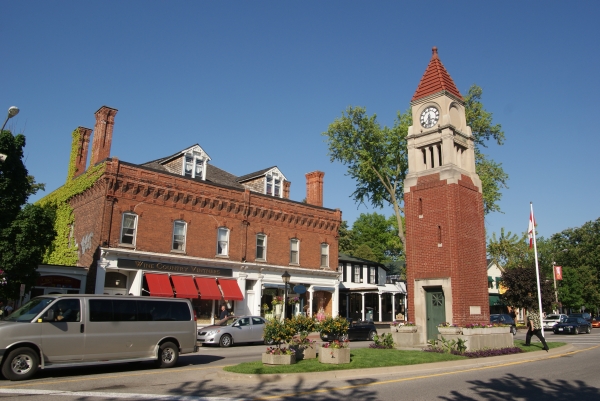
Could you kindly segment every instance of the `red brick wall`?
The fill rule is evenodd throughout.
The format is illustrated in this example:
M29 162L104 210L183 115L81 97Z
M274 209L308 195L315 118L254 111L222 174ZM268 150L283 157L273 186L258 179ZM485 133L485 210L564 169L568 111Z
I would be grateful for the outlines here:
M93 229L95 247L105 242L112 247L119 247L122 213L133 212L138 215L136 250L163 253L171 253L173 221L182 220L187 221L186 256L221 259L216 257L217 247L217 229L222 226L230 230L228 258L222 259L240 262L255 260L256 234L260 232L267 234L267 264L289 265L290 238L298 238L300 242L300 267L320 269L320 243L330 244L330 269L337 270L337 235L342 212L244 191L195 181L123 163L114 158L107 165L105 174L95 188L99 193L101 186L105 191L97 198L87 193L80 195L74 204L78 232L85 233ZM79 264L86 267L92 259L83 254Z
M449 184L439 180L439 174L419 178L418 183L405 196L407 250L407 282L409 297L414 295L414 280L420 279L450 277L452 285L453 314L451 323L462 324L488 321L489 317L486 269L486 247L482 196L469 178L463 175L458 184ZM470 306L481 306L481 315L470 315ZM414 304L409 302L409 316L414 316ZM423 218L419 218L419 203L421 201ZM441 228L441 247L439 247L439 228Z

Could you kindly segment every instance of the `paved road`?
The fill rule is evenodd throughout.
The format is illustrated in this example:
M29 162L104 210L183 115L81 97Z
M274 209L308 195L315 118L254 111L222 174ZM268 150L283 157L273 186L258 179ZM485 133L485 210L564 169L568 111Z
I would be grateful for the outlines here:
M344 398L367 400L501 400L529 400L558 399L564 390L569 391L575 400L600 399L600 377L597 373L597 361L600 357L600 330L589 335L573 336L554 336L559 340L577 340L586 337L596 345L574 344L547 352L539 352L501 357L391 368L314 373L300 375L258 376L238 375L222 372L220 366L246 359L253 360L264 350L264 346L239 346L228 349L206 348L195 354L181 357L179 366L173 369L155 370L150 364L128 365L116 365L75 369L45 370L33 380L26 382L10 382L0 379L0 397L27 401L133 399L180 400L198 401L268 399L307 400L337 400ZM547 336L549 341L555 340L552 334ZM366 342L351 344L367 346ZM519 333L517 337L524 337L525 333Z

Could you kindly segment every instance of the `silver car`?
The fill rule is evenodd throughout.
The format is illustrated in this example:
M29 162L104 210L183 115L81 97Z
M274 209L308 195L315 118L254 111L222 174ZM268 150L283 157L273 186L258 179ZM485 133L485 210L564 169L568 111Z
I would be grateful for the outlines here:
M567 320L567 315L563 314L548 314L543 320L543 325L545 329L552 329L556 324L565 322L566 318Z
M228 347L236 343L264 342L264 335L265 319L259 316L232 316L214 325L205 327L198 329L197 341L204 345L214 345L218 344L222 347Z

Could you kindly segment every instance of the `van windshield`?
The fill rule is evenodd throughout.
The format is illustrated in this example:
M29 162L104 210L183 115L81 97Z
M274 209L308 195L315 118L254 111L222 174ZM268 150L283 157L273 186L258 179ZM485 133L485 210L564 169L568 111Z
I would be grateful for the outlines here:
M29 322L44 309L47 305L51 303L56 298L34 298L28 302L20 308L15 311L10 315L3 320L7 321L24 322Z

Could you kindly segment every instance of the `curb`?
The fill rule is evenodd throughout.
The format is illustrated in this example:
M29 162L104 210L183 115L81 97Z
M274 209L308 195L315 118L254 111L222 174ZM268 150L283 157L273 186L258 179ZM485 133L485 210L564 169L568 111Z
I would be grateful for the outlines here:
M352 379L368 377L377 377L404 374L419 374L452 368L464 368L483 367L506 364L508 362L520 362L540 360L550 357L554 358L572 351L575 347L571 343L564 346L553 349L546 353L539 351L499 356L453 361L438 362L414 365L392 366L377 368L336 370L323 372L296 373L284 374L243 374L227 372L220 368L216 373L218 378L232 382L243 382L262 383L266 381L294 381L301 380L306 381L336 379Z

